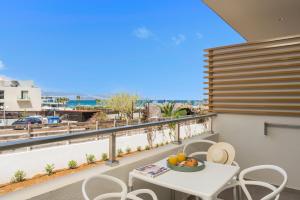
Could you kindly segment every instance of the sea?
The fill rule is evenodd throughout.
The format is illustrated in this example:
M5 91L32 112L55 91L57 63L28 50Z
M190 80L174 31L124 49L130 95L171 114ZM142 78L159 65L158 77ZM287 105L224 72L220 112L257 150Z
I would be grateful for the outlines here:
M137 107L142 107L147 103L159 104L170 103L178 103L189 104L195 106L201 105L204 102L200 100L138 100L136 104ZM100 106L98 105L96 100L70 100L66 103L66 107L73 108L74 108L77 106L92 106L90 107L96 106Z

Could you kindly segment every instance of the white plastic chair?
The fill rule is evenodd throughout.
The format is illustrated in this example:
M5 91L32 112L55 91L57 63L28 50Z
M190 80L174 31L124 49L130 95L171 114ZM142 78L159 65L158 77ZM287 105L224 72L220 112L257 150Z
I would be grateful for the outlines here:
M112 198L120 198L120 200L124 200L128 199L135 200L144 200L137 196L141 194L147 194L151 196L153 200L158 200L156 195L152 190L146 189L141 189L133 191L128 193L127 187L125 183L119 179L111 176L105 175L98 175L90 177L86 179L85 179L82 185L82 190L83 196L85 200L91 200L88 196L86 191L86 187L88 182L93 179L100 179L113 182L118 184L121 188L121 192L115 192L102 194L94 198L93 200L102 200Z
M190 145L194 145L194 144L198 143L202 144L201 143L209 144L211 145L216 144L216 142L209 140L198 140L196 141L192 141L186 144L183 149L183 154L184 152L187 156L187 149ZM199 152L194 152L188 155L188 157L191 157L201 155L207 155L207 151L203 151ZM233 192L234 200L238 199L237 198L237 189L238 187L234 187ZM235 161L233 161L232 165L235 166L239 167L239 164ZM234 177L233 179L233 183L236 179L237 181L237 177ZM241 194L241 190L239 187L239 193ZM228 183L231 184L231 182Z
M192 141L186 144L183 149L183 154L184 152L187 156L188 155L188 157L191 157L199 155L207 155L207 151L195 152L191 153L191 154L187 154L187 148L191 145L195 145L193 144L200 143L208 144L212 145L217 143L216 142L209 140L195 140L197 141Z
M247 199L249 200L253 200L246 186L248 185L252 185L264 187L270 189L272 192L262 198L261 200L269 200L273 199L278 200L280 196L280 192L283 190L287 183L287 173L281 168L277 166L271 165L259 165L261 166L256 166L245 169L241 171L239 175L239 179L224 188L219 194L223 191L230 188L238 186L241 186L242 189L245 194ZM260 170L272 170L277 172L282 175L283 179L282 183L277 187L269 183L261 181L250 180L246 180L244 179L245 175L251 172L258 171Z

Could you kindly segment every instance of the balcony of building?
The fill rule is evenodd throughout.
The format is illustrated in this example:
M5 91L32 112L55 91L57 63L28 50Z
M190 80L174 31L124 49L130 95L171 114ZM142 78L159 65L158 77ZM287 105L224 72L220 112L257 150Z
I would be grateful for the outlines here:
M79 163L85 163L85 153L94 153L99 160L100 153L107 152L109 160L82 170L70 170L69 174L38 183L32 183L30 186L3 194L0 199L62 200L67 199L79 200L84 199L81 188L84 179L99 174L115 176L127 184L129 180L129 173L136 168L159 161L182 150L185 144L201 139L229 143L235 148L236 154L235 159L241 170L258 165L271 165L278 166L286 171L288 179L279 199L286 200L293 200L300 199L300 181L299 168L300 136L299 132L300 106L300 36L291 36L282 38L207 49L205 55L206 59L207 87L208 102L206 106L209 114L147 123L64 135L20 140L1 144L0 167L1 178L7 181L17 169L27 169L27 175L32 178L38 170L42 173L45 163L57 162L57 167L67 167L59 164L77 158ZM134 189L144 188L151 189L161 200L174 199L194 199L193 195L181 190L174 190L143 181L137 181L134 185ZM139 152L137 147L148 145L148 141L153 139L153 134L160 132L169 133L168 124L175 126L174 137L166 139L163 135L152 145L152 149ZM267 173L261 173L248 175L246 180L262 180L275 186L279 185L281 181L275 174ZM94 197L108 190L112 191L119 190L115 186L95 181L89 187L89 194ZM261 199L270 191L261 187L250 187L249 190L252 195L253 199ZM123 157L118 157L120 146L124 147L131 142L130 149L138 151ZM232 190L221 193L219 197L225 199L233 199ZM78 140L82 138L91 138L88 142L72 144L71 140ZM206 151L208 146L196 145L192 147L200 151ZM62 143L66 145L42 148L46 144ZM247 199L242 189L242 199ZM140 134L132 134L132 130L136 131ZM187 127L192 127L190 133ZM187 182L192 180L181 180Z

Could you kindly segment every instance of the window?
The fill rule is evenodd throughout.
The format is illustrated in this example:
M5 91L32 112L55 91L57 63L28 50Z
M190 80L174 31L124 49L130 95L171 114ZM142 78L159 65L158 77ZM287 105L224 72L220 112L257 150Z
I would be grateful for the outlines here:
M21 99L28 99L29 98L28 91L21 91Z
M0 99L4 99L4 90L0 90Z
M4 109L4 103L2 101L0 104L0 111L3 111Z

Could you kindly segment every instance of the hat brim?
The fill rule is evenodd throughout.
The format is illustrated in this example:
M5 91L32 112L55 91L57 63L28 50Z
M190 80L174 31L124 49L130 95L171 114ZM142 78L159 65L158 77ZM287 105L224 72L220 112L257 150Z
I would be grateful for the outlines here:
M219 143L214 144L208 149L207 154L207 161L212 162L214 162L213 157L213 156L212 152L217 149L222 149L226 151L228 155L228 160L227 158L226 162L220 164L226 164L231 165L233 162L235 158L235 150L233 146L231 144L223 142L219 142Z

